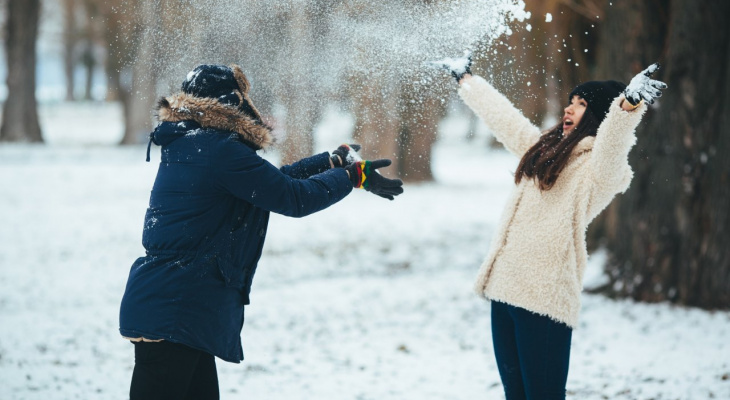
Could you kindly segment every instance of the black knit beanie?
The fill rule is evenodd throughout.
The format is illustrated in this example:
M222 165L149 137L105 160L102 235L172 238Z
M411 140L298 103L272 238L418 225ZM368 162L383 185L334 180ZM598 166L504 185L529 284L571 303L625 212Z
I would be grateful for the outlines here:
M189 72L182 84L181 90L185 93L197 97L212 98L223 104L239 108L240 111L256 119L261 120L261 117L258 111L252 103L248 95L250 84L240 68L236 64L230 67L222 65L200 65Z
M598 120L601 123L605 118L614 99L620 95L625 90L626 84L612 80L607 81L591 81L580 84L572 90L568 98L569 104L575 94L579 96L587 101L589 109Z
M224 104L238 106L240 102L239 97L235 95L235 91L240 91L233 72L229 67L221 65L200 65L188 73L187 77L182 84L182 91L195 97L214 98Z

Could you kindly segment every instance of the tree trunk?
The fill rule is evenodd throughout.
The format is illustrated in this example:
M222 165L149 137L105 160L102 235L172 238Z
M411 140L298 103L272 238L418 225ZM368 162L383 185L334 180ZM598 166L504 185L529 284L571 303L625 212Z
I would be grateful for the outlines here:
M35 71L36 67L36 40L38 32L40 11L40 0L8 0L7 27L6 45L8 69L7 82L8 95L3 107L2 125L0 129L0 141L16 141L39 142L43 141L37 113L37 104L35 95L36 87Z
M445 108L439 95L421 87L415 88L411 87L402 99L404 109L401 115L400 133L398 142L399 148L399 157L398 176L409 182L421 182L433 180L431 165L431 153L433 145L437 138L437 132L438 122L444 114Z
M313 154L314 144L313 130L318 119L320 112L318 104L321 99L317 98L315 83L313 77L313 64L311 57L314 53L311 27L314 22L310 20L306 5L292 11L288 32L289 38L289 48L288 53L292 56L289 60L290 67L287 73L287 77L282 87L284 91L280 94L286 110L285 130L286 135L282 145L282 163L289 164Z
M353 100L353 112L356 119L353 140L363 146L361 153L364 159L390 158L393 162L392 166L383 169L381 173L387 177L397 177L400 166L398 137L401 123L398 111L398 105L400 94L400 86L398 82L387 83L387 76L380 79L370 79L363 75L359 75L351 80L350 87L354 89L350 96Z
M632 77L647 66L663 57L662 53L665 49L667 25L667 13L669 9L669 0L662 0L657 3L635 2L615 2L612 6L605 5L604 17L598 28L599 38L596 53L595 79L603 80L613 79L628 83ZM588 248L593 249L619 239L615 236L620 232L616 225L620 220L618 204L622 196L619 196L589 227L587 235ZM654 117L651 109L645 117L645 121L639 127L637 132L639 145L632 151L632 155L643 153L642 144L645 140L652 140L653 134L643 135L645 122ZM645 154L631 163L640 162L645 158Z
M84 50L82 57L82 63L85 69L85 81L84 100L92 100L93 98L92 94L94 69L96 63L93 52L93 44L90 40L85 43L86 48Z
M64 71L66 84L66 101L73 101L75 97L74 93L75 87L75 81L74 70L76 62L75 55L75 49L77 40L76 29L77 31L76 20L76 13L75 0L64 0L63 5L64 9L63 44Z
M630 189L619 201L618 210L620 217L609 245L611 256L607 270L612 279L610 289L613 294L645 301L668 301L707 308L730 308L730 226L730 157L725 156L730 149L730 79L730 26L725 21L730 12L730 2L710 0L674 0L668 9L653 7L641 19L646 21L668 12L666 68L657 75L669 85L653 115L647 115L639 130L639 142L629 158L636 174Z
M132 39L129 31L132 18L127 14L118 12L117 9L122 4L120 0L105 0L100 3L100 9L99 13L103 20L103 40L107 49L104 68L105 68L107 88L105 100L109 102L114 101L121 101L124 103L129 96L124 90L121 80L121 72L132 59L133 47L131 44Z
M152 115L156 97L157 72L162 68L158 65L156 34L159 30L159 18L161 5L159 0L142 1L140 20L143 21L139 40L137 40L137 51L133 59L132 72L132 84L128 99L123 102L125 119L125 132L121 144L136 144L145 142L153 126Z

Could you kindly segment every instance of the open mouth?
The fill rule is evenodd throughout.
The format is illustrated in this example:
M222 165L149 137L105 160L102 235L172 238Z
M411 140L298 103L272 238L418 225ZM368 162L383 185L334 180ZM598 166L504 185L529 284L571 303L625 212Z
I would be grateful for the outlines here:
M567 118L563 120L563 131L571 129L575 123L570 119Z

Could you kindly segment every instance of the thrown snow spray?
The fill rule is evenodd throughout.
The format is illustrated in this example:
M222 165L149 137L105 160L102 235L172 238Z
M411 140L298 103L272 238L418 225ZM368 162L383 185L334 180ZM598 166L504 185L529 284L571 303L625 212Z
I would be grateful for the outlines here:
M141 40L156 41L158 76L164 80L172 73L177 82L198 63L239 63L252 79L273 82L279 79L312 80L323 86L337 85L351 73L404 76L422 73L425 62L462 54L463 50L489 46L494 39L510 32L508 22L515 20L521 21L528 17L522 0L389 1L345 0L336 2L313 0L195 0L179 1L153 0L155 7L146 6L136 11L157 14L146 20L155 22ZM127 0L126 8L134 7L131 0Z

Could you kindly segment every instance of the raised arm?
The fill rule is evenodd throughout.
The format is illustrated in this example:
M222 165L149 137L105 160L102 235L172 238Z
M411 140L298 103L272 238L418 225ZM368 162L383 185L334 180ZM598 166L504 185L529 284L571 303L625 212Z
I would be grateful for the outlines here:
M591 199L588 210L589 218L594 218L611 200L615 194L624 192L629 186L633 173L628 161L628 154L636 141L635 130L647 108L646 103L653 104L655 98L662 96L660 90L668 87L662 82L650 79L651 75L659 68L659 64L653 64L633 78L622 94L614 100L605 119L601 124L598 130L588 166L592 183L591 188Z
M466 74L459 81L460 87L459 94L467 105L480 117L495 136L509 151L520 158L538 141L541 131L519 112L506 97L500 93L482 77Z
M628 161L628 154L636 141L635 130L647 108L643 103L634 109L630 108L623 95L614 100L606 117L599 127L589 161L587 166L590 179L590 201L588 210L589 218L594 218L601 210L607 206L616 194L624 192L629 186L633 173Z

